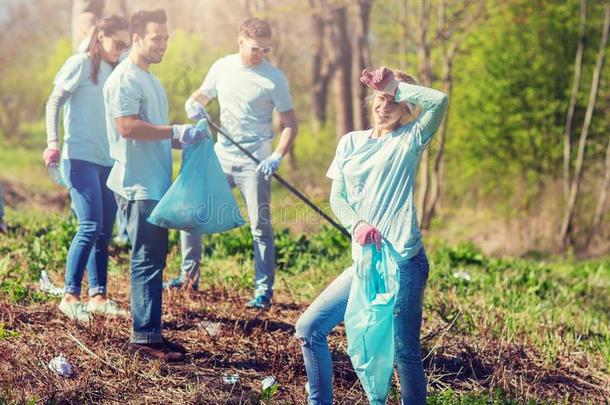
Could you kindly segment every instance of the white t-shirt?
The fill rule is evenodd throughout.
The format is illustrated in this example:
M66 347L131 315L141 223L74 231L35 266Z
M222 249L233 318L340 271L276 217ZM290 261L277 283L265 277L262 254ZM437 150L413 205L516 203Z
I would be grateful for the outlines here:
M287 80L282 72L265 60L256 66L245 66L239 54L232 54L219 59L213 64L200 87L200 91L208 98L218 97L220 108L220 119L222 128L237 142L260 159L268 156L271 152L271 143L274 135L272 128L272 115L274 108L279 112L286 112L293 109L293 103ZM221 135L215 148L219 157L229 160L249 160L242 152Z

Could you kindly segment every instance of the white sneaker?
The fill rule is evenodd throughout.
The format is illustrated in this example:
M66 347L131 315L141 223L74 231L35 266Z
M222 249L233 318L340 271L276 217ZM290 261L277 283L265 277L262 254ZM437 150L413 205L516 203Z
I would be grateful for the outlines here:
M108 300L103 303L95 303L90 300L87 305L86 309L89 313L93 313L110 316L127 317L129 314L129 312L120 308L116 302L112 300Z
M75 320L79 322L90 322L92 319L91 314L87 310L82 302L78 301L79 302L70 303L65 298L61 300L59 306L59 310L70 319Z

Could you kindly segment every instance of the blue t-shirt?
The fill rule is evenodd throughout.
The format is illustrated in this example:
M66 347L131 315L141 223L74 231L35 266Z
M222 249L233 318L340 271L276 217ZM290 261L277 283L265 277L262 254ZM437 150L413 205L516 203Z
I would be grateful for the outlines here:
M400 83L396 95L396 102L410 102L422 108L422 112L417 120L408 123L378 138L372 138L373 129L348 133L340 139L335 156L326 175L331 179L345 182L348 202L358 217L377 228L386 241L397 262L411 258L418 253L422 246L421 237L414 200L416 176L422 153L441 123L447 107L448 99L443 93L425 87ZM353 237L352 244L352 256L355 261L360 255L362 248Z
M117 130L115 118L136 115L141 119L155 125L168 125L168 103L165 91L158 79L151 73L142 69L127 58L117 66L108 79L104 88L104 95L110 152L114 162L107 184L111 190L129 200L160 200L171 184L172 170L171 140L147 141L124 139Z
M114 161L110 158L108 140L106 133L106 124L103 94L103 86L112 71L112 66L102 60L100 66L97 85L91 78L92 69L91 60L88 54L77 54L69 58L57 74L54 80L54 85L66 91L71 94L63 108L64 136L64 142L62 152L62 159L79 159L105 166L111 166Z
M222 127L237 142L260 159L266 158L271 152L271 143L274 135L272 128L272 115L274 108L279 112L286 112L293 109L293 104L287 80L282 72L265 60L255 66L245 66L239 54L232 54L217 60L211 67L200 88L201 92L208 98L218 97L220 108L220 118ZM219 157L226 159L248 159L223 136L219 136L216 148Z

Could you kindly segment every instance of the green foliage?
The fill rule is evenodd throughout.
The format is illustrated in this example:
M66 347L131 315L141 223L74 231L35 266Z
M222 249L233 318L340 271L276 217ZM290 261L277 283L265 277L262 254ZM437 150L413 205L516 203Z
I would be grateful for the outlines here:
M165 88L168 98L170 114L170 123L183 123L187 120L184 108L185 101L201 84L205 75L215 60L224 55L221 50L210 50L204 46L203 38L198 34L187 33L181 30L177 30L172 33L164 59L160 64L151 66L151 70L159 79ZM217 102L207 109L214 118L218 116Z
M38 281L41 271L47 269L64 269L69 245L76 231L77 221L71 216L65 219L51 218L36 218L29 215L21 217L17 227L10 232L8 236L0 240L0 254L3 258L0 262L0 295L5 295L10 301L19 303L42 302L50 298L29 286Z
M19 336L19 332L17 332L10 330L6 329L3 322L0 322L0 340L6 340L14 337Z
M508 399L506 395L500 392L498 392L492 395L478 394L461 395L456 394L453 390L449 389L440 393L434 393L430 395L427 401L427 405L519 405L523 403L515 400ZM543 405L543 402L529 401L526 405Z
M528 209L540 196L541 187L552 178L560 177L563 151L562 135L573 76L573 67L578 37L578 0L559 3L519 1L488 4L489 19L470 36L465 45L467 52L456 60L454 68L455 84L451 100L447 152L449 192L455 200L462 201L465 194L470 191L475 200L493 198L504 214L514 213L515 209ZM594 65L599 34L595 28L587 32L581 93L574 123L574 138L578 135L587 98L591 71L590 67ZM588 27L601 27L595 16L601 5L590 2ZM604 126L608 121L607 109L600 109L594 120Z
M292 235L288 229L275 230L276 262L278 270L288 272L292 274L299 273L310 267L313 263L317 263L322 260L327 261L333 261L344 255L349 248L349 241L335 229L325 226L317 233L311 236L304 234ZM206 236L204 240L204 249L205 255L213 259L218 258L224 258L228 256L243 256L252 257L252 238L249 227L245 226L238 229L228 232Z
M36 405L39 401L40 403L40 399L36 398L27 400L28 401L16 401L14 402L8 399L8 398L12 397L7 393L7 394L0 392L0 405ZM55 405L56 401L54 400L49 402L49 404Z
M610 295L607 291L610 274L610 263L602 261L598 263L549 263L510 258L500 259L484 257L473 245L462 245L455 247L438 247L431 256L432 261L429 285L435 292L426 296L426 309L448 323L454 322L458 331L467 334L477 334L479 329L485 325L491 325L492 332L499 339L514 339L514 336L529 335L531 340L547 356L545 360L550 364L555 361L559 352L571 346L575 350L592 350L603 354L607 360L604 367L610 367L609 347L606 340L610 335L610 316L605 308L610 307ZM460 271L470 275L468 282L459 276ZM554 334L557 329L564 330L561 340ZM549 330L544 333L532 333L536 330L540 332L541 325Z
M0 92L3 96L0 105L0 136L12 141L21 141L22 135L30 130L34 126L40 126L44 118L44 105L52 89L54 76L66 60L71 54L71 45L69 40L63 39L48 47L40 48L35 56L28 54L29 58L22 60L16 60L12 63L2 67L2 74L0 78Z

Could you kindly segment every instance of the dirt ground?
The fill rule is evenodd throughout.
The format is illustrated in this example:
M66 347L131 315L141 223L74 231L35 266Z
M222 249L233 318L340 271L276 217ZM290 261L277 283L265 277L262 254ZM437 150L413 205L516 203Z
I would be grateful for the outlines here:
M262 312L244 308L245 297L231 291L215 289L191 293L173 292L164 295L164 335L183 344L191 351L186 361L178 364L165 364L133 357L127 353L130 320L97 318L90 325L80 325L66 319L56 310L57 302L24 307L0 301L0 320L6 331L17 331L18 335L0 339L0 395L15 400L37 399L47 403L146 403L241 404L260 403L261 381L272 374L280 383L271 403L305 404L306 399L305 386L306 378L300 349L294 337L294 324L307 304L292 301L289 296L277 296L272 309ZM592 374L586 361L572 356L551 367L541 364L542 355L525 342L497 342L484 325L480 325L480 337L476 339L460 333L452 323L434 323L426 318L422 338L426 370L431 391L448 388L465 393L501 390L514 398L559 401L568 393L572 403L586 402L601 403L610 395L609 380ZM340 327L329 337L334 360L335 404L368 403L346 354L344 330ZM70 378L59 377L46 367L50 359L64 353L73 367L74 375ZM111 278L110 287L121 306L128 308L128 280L125 276ZM239 375L237 384L225 384L222 376ZM393 392L388 403L398 405L395 375Z

